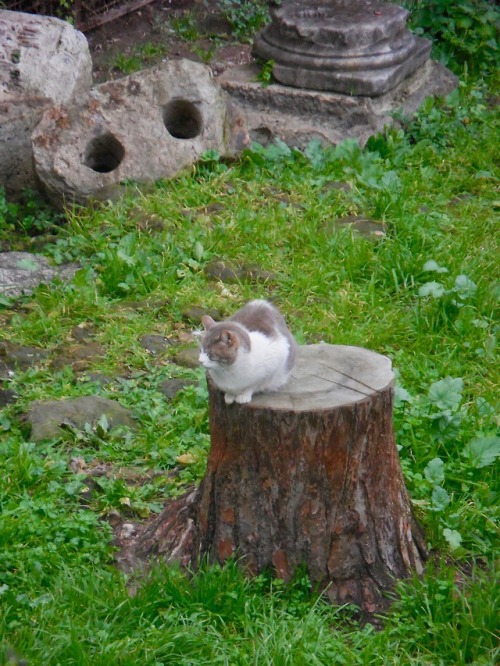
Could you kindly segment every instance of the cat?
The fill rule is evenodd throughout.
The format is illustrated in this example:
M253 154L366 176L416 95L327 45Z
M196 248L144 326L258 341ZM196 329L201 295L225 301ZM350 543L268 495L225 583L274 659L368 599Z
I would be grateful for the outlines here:
M272 304L264 300L252 300L228 319L217 323L208 315L201 317L205 332L201 334L201 351L199 357L200 362L206 369L214 384L225 393L225 402L229 404L236 402L242 404L250 402L254 393L265 391L275 391L284 386L288 379L296 358L297 344L282 315Z

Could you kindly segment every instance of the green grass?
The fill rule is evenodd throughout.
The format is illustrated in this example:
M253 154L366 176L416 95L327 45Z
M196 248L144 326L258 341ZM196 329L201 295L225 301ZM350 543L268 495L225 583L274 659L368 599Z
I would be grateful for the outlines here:
M133 188L120 202L73 210L65 223L45 212L24 214L5 202L0 208L0 239L5 247L28 247L41 231L57 235L42 251L57 263L78 259L81 267L72 283L39 287L33 295L2 304L0 339L43 347L52 354L78 324L91 322L106 353L93 369L123 378L102 387L68 368L54 372L47 362L15 375L4 385L19 394L19 401L1 413L0 626L5 655L25 657L30 664L90 666L151 664L304 665L314 664L483 665L498 663L498 470L496 337L498 330L498 117L489 98L494 89L480 83L464 85L444 102L426 102L416 118L371 140L364 150L351 140L327 151L312 143L304 153L279 144L247 151L238 162L227 163L210 154L192 170L143 194ZM425 575L398 585L395 603L379 630L359 624L354 609L330 607L310 589L303 571L287 587L267 574L246 580L236 566L204 567L192 579L173 568L159 567L142 581L135 596L128 595L128 578L114 569L111 531L104 517L112 508L135 520L156 513L165 501L202 477L208 448L207 397L201 373L149 356L139 343L142 334L156 333L180 340L195 325L182 314L193 303L228 314L253 297L270 297L280 305L299 341L360 345L390 356L397 372L395 427L405 479L433 555ZM131 409L138 421L138 432L110 431L105 424L34 445L27 440L19 416L33 400L80 396L94 393L116 399ZM257 265L275 276L266 282L210 283L204 269L214 259ZM356 213L384 222L387 237L377 241L355 235L350 229L331 230L332 220ZM69 461L82 456L88 464L106 462L118 471L86 497L86 475L73 472ZM168 404L158 390L159 382L174 375L202 381L199 388L190 386ZM140 487L118 472L131 467L165 473L179 466L177 458L188 453L191 459L175 475L161 474ZM329 186L338 181L350 184L345 190Z
M168 53L167 47L162 44L157 44L151 41L149 41L139 46L134 46L129 53L118 53L113 60L112 67L126 75L151 66Z

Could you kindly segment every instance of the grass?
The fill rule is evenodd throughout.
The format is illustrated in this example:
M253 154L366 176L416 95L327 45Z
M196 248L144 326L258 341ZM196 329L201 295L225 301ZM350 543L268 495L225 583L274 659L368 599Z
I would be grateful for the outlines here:
M496 334L498 298L498 117L491 100L495 85L469 81L443 102L427 101L414 119L371 139L364 150L351 140L325 151L313 143L303 153L279 143L246 151L237 162L225 163L213 153L173 181L161 182L146 194L132 188L121 201L69 212L65 223L41 207L0 205L0 238L4 249L30 247L51 231L43 252L57 263L78 260L81 267L72 283L43 286L14 303L4 299L0 339L38 346L50 352L47 361L13 376L4 384L20 397L1 412L0 623L5 662L83 666L152 664L302 665L308 664L488 665L498 663L498 453ZM145 518L202 476L209 444L206 394L201 373L171 364L170 354L152 358L139 343L143 334L156 333L183 344L196 322L188 321L185 310L194 304L228 314L253 297L270 297L280 305L299 341L362 345L392 357L397 374L395 427L405 479L433 556L423 577L399 583L395 601L380 630L360 625L354 609L330 607L311 590L304 571L288 586L266 573L246 580L236 565L203 567L191 578L173 567L159 566L145 579L134 597L128 594L129 578L113 567L112 533L105 518L112 509L131 519ZM37 444L28 441L19 415L35 400L95 394L117 399L136 415L137 432L111 431L105 423ZM75 325L91 323L106 355L93 369L118 379L102 386L67 368L54 372L49 365L57 346L66 344ZM212 282L204 268L215 259L257 265L274 276L266 281ZM384 222L387 236L377 241L356 235L350 228L331 229L334 220L355 213ZM72 468L73 458L83 458L87 465L105 462L116 471L87 495L87 477ZM160 382L174 376L200 381L167 403L159 391ZM119 471L130 468L159 473L147 483L135 484Z

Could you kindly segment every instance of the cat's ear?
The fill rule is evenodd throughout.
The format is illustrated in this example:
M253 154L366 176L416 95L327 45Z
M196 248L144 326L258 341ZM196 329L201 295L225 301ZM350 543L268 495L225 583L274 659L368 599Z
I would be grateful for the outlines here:
M234 333L229 330L225 329L226 330L223 330L220 336L220 341L224 344L228 346L232 346L234 345L236 341L236 337Z
M201 319L203 325L205 330L207 331L211 329L216 323L213 319L213 318L208 315L204 315Z

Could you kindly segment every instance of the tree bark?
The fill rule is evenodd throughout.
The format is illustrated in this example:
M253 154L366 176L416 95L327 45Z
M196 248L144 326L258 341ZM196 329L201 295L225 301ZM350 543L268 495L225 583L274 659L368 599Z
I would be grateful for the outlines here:
M355 603L369 612L383 608L383 593L393 587L395 580L422 570L426 554L423 535L414 517L402 474L392 426L393 375L388 358L360 348L319 344L300 348L298 360L288 384L279 392L256 395L248 405L226 405L223 394L209 382L211 447L206 473L196 495L186 499L184 522L173 520L168 508L143 535L142 554L155 550L166 555L175 551L176 557L195 565L201 555L219 563L236 555L251 574L272 566L278 575L288 581L298 566L306 565L311 580L335 603ZM165 525L176 523L176 531L165 529Z

